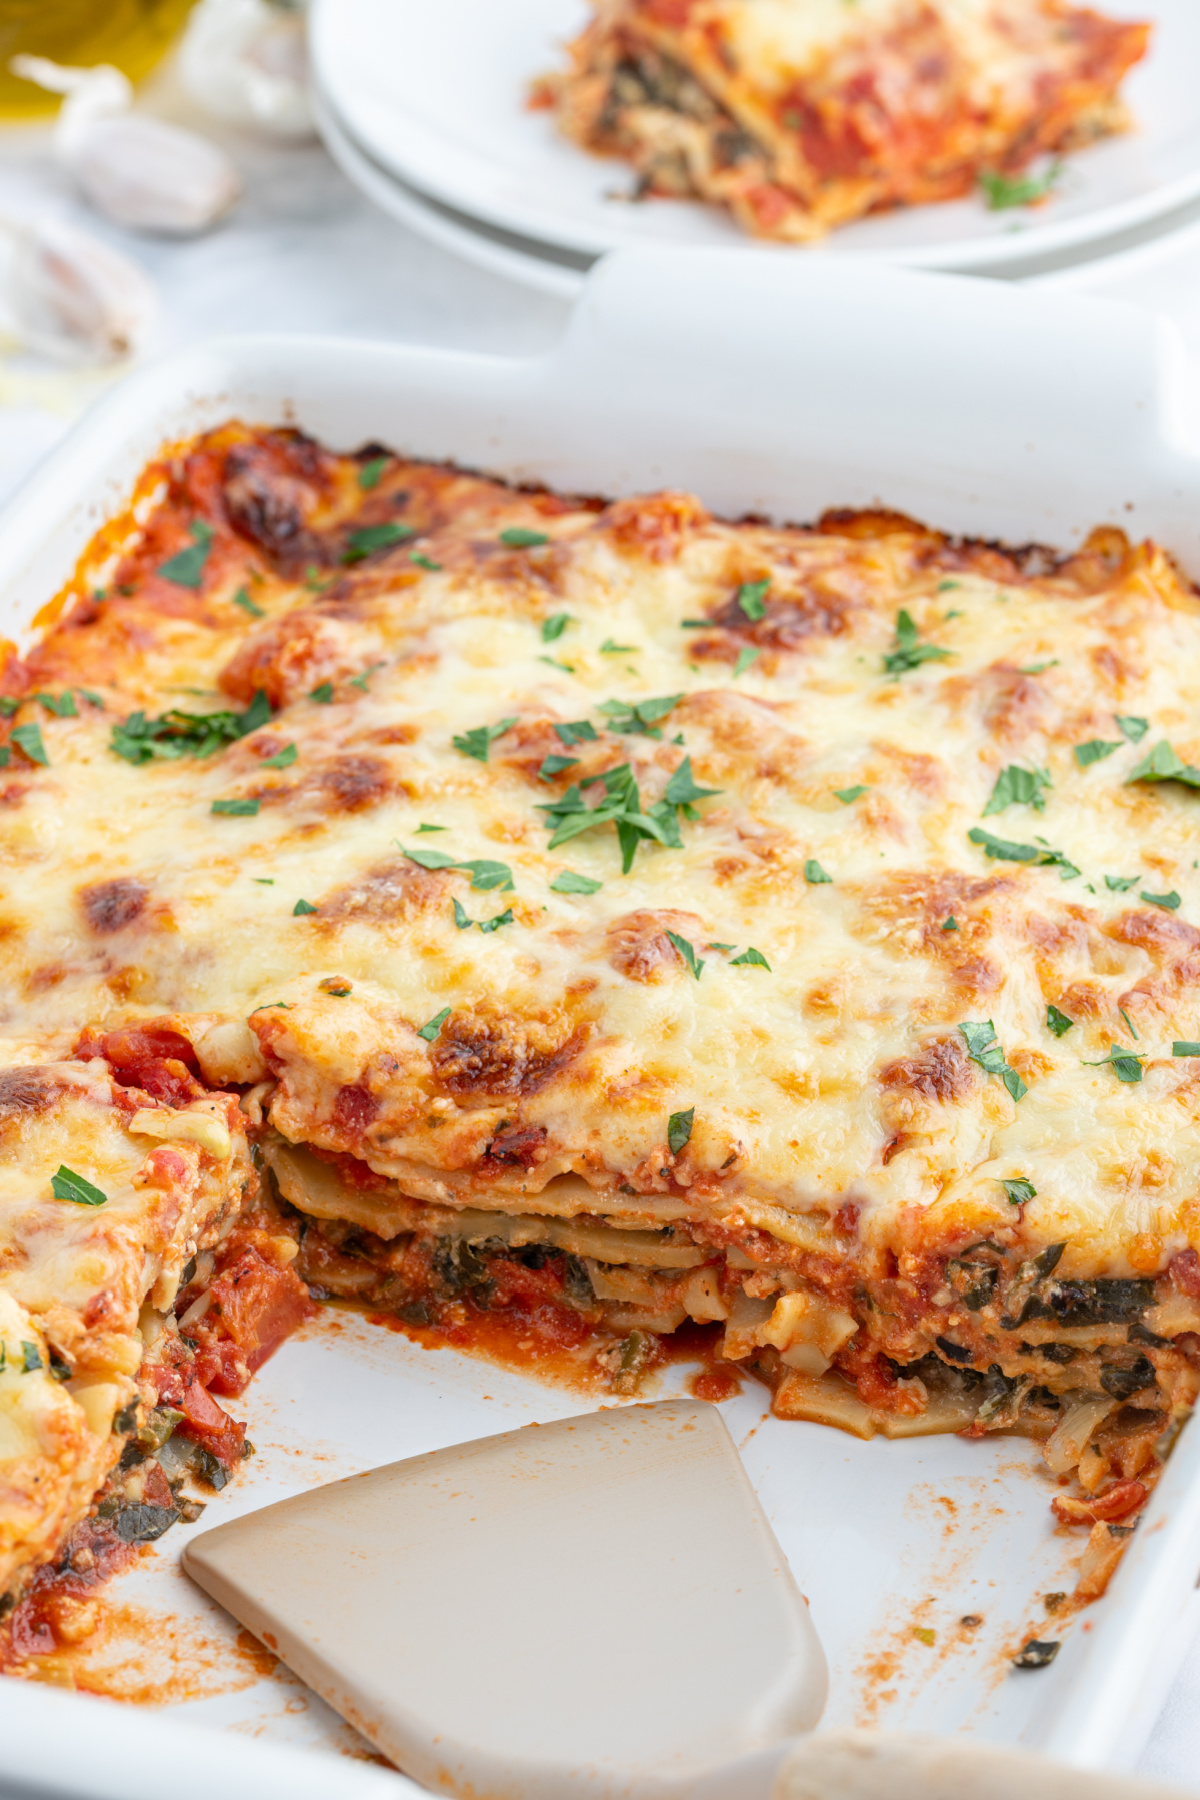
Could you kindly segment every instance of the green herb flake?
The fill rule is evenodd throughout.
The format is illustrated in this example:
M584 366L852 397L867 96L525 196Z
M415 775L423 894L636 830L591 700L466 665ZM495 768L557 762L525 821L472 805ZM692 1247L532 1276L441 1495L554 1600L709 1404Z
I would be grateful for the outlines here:
M77 688L76 693L81 699L101 710L105 709L105 702L100 695L92 690Z
M440 572L444 566L420 551L412 551L409 560L414 564L429 572Z
M6 768L10 765L11 759L11 748L7 745L0 745L0 769Z
M377 662L370 665L358 675L350 678L349 685L364 693L368 692L368 684L372 675L385 666L383 662Z
M271 706L261 688L244 713L225 710L203 714L194 714L174 709L150 720L139 710L111 728L110 750L136 767L156 759L176 760L186 756L205 758L248 735L271 720Z
M557 755L550 755L543 759L538 771L538 778L547 782L552 780L554 776L569 768L578 766L581 759Z
M695 1110L694 1107L675 1113L669 1116L667 1138L670 1151L674 1155L678 1155L689 1142L692 1134Z
M1164 894L1153 894L1143 890L1139 896L1142 901L1167 911L1177 911L1182 903L1180 894L1173 890Z
M377 486L391 459L388 455L380 455L369 460L361 465L357 472L358 487L366 492Z
M1075 1022L1056 1007L1048 1004L1047 1011L1046 1024L1049 1031L1057 1038L1061 1038L1070 1030L1074 1028Z
M606 715L609 729L618 734L627 735L642 735L661 740L662 732L658 727L658 721L670 713L684 696L680 693L634 703L616 700L609 700L601 703L598 710ZM558 734L562 738L562 728L555 727Z
M928 661L946 659L954 653L942 647L918 643L918 630L909 613L902 609L897 613L895 629L895 648L883 658L883 669L885 673L897 678Z
M105 1192L65 1165L61 1165L51 1179L52 1192L55 1198L90 1207L97 1207L107 1203L108 1197Z
M942 931L958 931L959 927L955 917L951 914L943 923L941 927Z
M503 912L488 919L476 921L470 919L458 900L454 899L452 904L457 928L463 930L476 926L482 934L487 935L514 921L514 916L511 906Z
M834 790L835 796L841 802L846 805L850 805L870 789L867 784L859 784L840 790Z
M1138 1041L1139 1035L1132 1022L1127 1011L1119 1006L1118 1010L1130 1034L1136 1042Z
M43 1369L44 1365L37 1344L22 1339L21 1344L23 1368L24 1373L36 1372Z
M759 649L749 646L743 646L738 652L737 658L733 670L733 678L738 678L748 670L762 653Z
M58 696L45 692L37 692L31 698L41 704L52 716L63 717L78 717L74 696L69 690Z
M436 850L411 850L400 843L399 847L407 858L426 870L438 870L454 868L456 859L444 852Z
M1065 165L1061 159L1055 157L1041 174L1011 177L994 170L981 170L978 179L987 208L992 212L1036 205L1047 199L1062 175Z
M1106 887L1112 892L1127 892L1138 884L1139 877L1135 876L1127 877L1119 877L1106 874L1104 878Z
M700 619L685 619L680 622L680 629L708 629L713 625L714 621L706 618Z
M14 717L23 701L19 697L5 695L0 697L0 717L9 718Z
M376 525L359 528L348 533L347 548L343 553L341 560L344 565L353 565L380 551L411 539L417 535L414 527L394 521L389 521Z
M631 645L619 644L608 638L600 647L601 654L639 654L640 647Z
M805 861L804 874L806 882L813 885L826 884L832 884L833 879L816 859L810 858Z
M49 761L43 741L40 726L35 723L19 725L11 730L11 739L33 763L48 767Z
M417 1031L417 1035L426 1042L433 1042L438 1035L443 1024L450 1014L451 1008L447 1005L437 1013L421 1027Z
M591 895L601 890L604 883L571 870L567 869L560 872L550 884L550 891L563 894Z
M275 878L267 878L256 877L251 878L256 884L265 885L275 885Z
M1172 1057L1200 1057L1200 1042L1192 1041L1174 1041L1172 1047Z
M1143 1078L1142 1056L1124 1047L1113 1044L1106 1057L1096 1062L1086 1062L1083 1066L1100 1067L1111 1065L1119 1082L1126 1084L1140 1083Z
M547 534L539 531L521 527L511 527L500 532L498 541L510 548L521 549L539 547L547 544L550 540Z
M762 953L753 947L748 947L745 951L731 959L730 966L739 966L758 967L772 972L768 961ZM714 946L712 948L724 948L724 946Z
M565 748L572 749L582 742L598 742L598 737L595 729L587 719L557 724L553 728L556 735Z
M979 1022L963 1022L957 1027L966 1041L968 1057L987 1073L999 1075L1014 1102L1019 1101L1028 1090L1020 1075L1008 1064L991 1020Z
M257 799L219 799L212 802L211 813L219 815L252 817L258 815L260 803Z
M573 665L569 665L558 659L545 655L541 655L537 659L548 665L556 668L562 671L573 675L575 672Z
M453 746L465 755L484 763L488 762L491 744L518 722L515 715L502 720L494 726L483 726L472 729L461 735L452 737Z
M1009 765L999 775L983 812L982 817L991 816L1015 804L1031 805L1036 811L1044 810L1045 792L1052 785L1048 771Z
M969 841L983 848L985 855L991 859L1046 866L1058 866L1063 870L1062 879L1068 880L1078 876L1080 871L1063 853L1047 846L1027 845L1001 839L977 826L967 833Z
M1073 755L1079 768L1083 769L1106 758L1123 746L1122 741L1111 741L1099 739L1093 739L1073 747Z
M400 844L401 850L408 859L428 870L455 870L470 873L471 887L479 891L486 891L498 888L502 891L512 891L514 886L510 865L491 859L458 859L438 850L411 850Z
M417 828L417 835L440 833L448 829L439 825L428 823L422 823Z
M547 643L555 641L562 636L568 624L572 622L572 617L568 612L563 611L546 618L543 622L541 629L542 640Z
M705 963L703 959L697 959L692 942L671 930L667 930L666 935L695 979L699 982Z
M1149 731L1149 720L1143 717L1128 715L1114 715L1115 722L1127 740L1134 743L1139 743Z
M282 770L292 765L297 761L298 755L297 745L293 741L271 757L264 759L261 766L268 769Z
M1027 1203L1036 1197L1037 1190L1027 1178L1001 1179L1001 1184L1005 1190L1009 1202L1016 1207Z
M293 908L293 916L297 917L316 914L318 910L317 906L302 898L297 900Z
M205 521L197 519L193 521L189 529L193 542L158 568L157 575L187 589L197 590L201 587L211 545L215 535L213 528Z
M331 682L327 681L320 684L311 691L308 697L319 704L326 705L332 703L334 698L334 690Z
M1059 666L1059 659L1051 659L1034 664L1020 667L1017 672L1026 676L1037 676L1054 667Z
M762 619L767 611L765 599L770 587L770 577L753 582L741 584L736 598L738 606L748 620L756 622Z
M235 604L253 618L261 618L266 616L265 610L257 604L250 596L247 590L243 585L232 597L233 604Z
M963 583L954 579L943 579L938 584L936 592L941 593L956 590L962 587Z
M1127 785L1141 781L1150 782L1174 780L1191 787L1200 787L1200 770L1180 759L1168 742L1162 740L1139 762L1127 778Z

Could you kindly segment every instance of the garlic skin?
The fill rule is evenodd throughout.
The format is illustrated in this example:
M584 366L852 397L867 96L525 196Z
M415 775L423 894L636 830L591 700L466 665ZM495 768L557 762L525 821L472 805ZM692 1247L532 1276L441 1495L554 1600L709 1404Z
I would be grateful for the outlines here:
M273 137L296 141L317 135L308 94L308 69L304 10L273 0L201 0L190 15L179 53L179 74L191 97L211 115Z
M137 353L144 345L158 317L157 293L146 275L127 258L86 233L58 220L42 220L27 224L0 220L0 324L25 348L64 363L79 366L116 363Z
M19 75L66 97L55 127L54 150L91 205L114 222L131 230L185 236L207 230L229 211L241 196L242 182L229 158L206 138L168 122L130 111L133 87L121 72L107 64L91 69L71 69L40 57L24 55L12 58L11 68Z

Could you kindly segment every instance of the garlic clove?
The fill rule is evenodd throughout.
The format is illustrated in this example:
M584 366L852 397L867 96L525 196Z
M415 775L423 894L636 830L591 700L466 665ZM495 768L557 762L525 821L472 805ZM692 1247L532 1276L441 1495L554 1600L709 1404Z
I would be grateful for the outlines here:
M194 100L213 116L278 137L296 139L316 135L308 93L308 65L303 8L279 4L279 0L201 0L190 15L179 56L180 77Z
M134 354L143 346L159 312L155 289L141 270L127 258L86 233L59 221L42 221L28 227L10 227L11 245L0 293L0 307L9 328L25 347L60 361L78 364L116 362Z

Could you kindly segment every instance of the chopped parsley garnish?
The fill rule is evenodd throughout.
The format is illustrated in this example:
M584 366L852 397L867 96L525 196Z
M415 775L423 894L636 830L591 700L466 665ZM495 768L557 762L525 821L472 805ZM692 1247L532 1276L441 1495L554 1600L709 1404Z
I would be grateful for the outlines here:
M638 646L619 644L608 638L600 647L600 653L605 654L620 654L624 653L637 654L639 650Z
M319 910L316 906L302 898L297 900L293 908L293 916L297 917L315 914Z
M417 1031L417 1035L426 1042L431 1042L435 1040L439 1033L443 1024L450 1014L451 1008L447 1005L437 1013Z
M232 597L234 603L252 617L259 618L266 616L265 611L250 596L247 590L243 585Z
M570 614L564 611L555 614L545 619L542 625L541 632L542 640L547 643L555 641L561 636L572 619Z
M1114 715L1116 724L1128 741L1135 743L1139 743L1149 730L1149 721L1143 717L1128 715Z
M594 727L587 719L578 721L555 724L553 728L556 735L565 748L572 748L583 742L598 742L598 737Z
M680 622L680 628L685 629L707 629L712 626L713 620L706 618L699 619L685 619Z
M275 885L275 878L269 878L253 877L252 879L256 884L265 885Z
M14 716L23 702L19 697L5 695L0 697L0 717L9 718Z
M928 661L946 659L954 653L942 647L918 643L918 631L909 613L902 609L897 614L895 629L895 649L883 658L884 673L897 677L918 667Z
M733 670L733 677L736 679L746 672L759 657L762 653L759 649L749 646L743 646L738 652L737 658Z
M394 521L389 521L377 525L364 527L353 530L348 534L347 547L342 556L342 564L349 565L357 563L375 553L411 539L417 535L414 527Z
M1119 1081L1125 1084L1137 1084L1143 1079L1142 1056L1122 1046L1111 1045L1109 1055L1097 1062L1086 1062L1083 1066L1096 1067L1111 1065Z
M43 1369L44 1365L37 1344L22 1339L21 1344L24 1374Z
M666 935L683 960L686 966L697 981L700 979L705 964L703 959L697 959L694 947L690 941L668 928Z
M693 801L712 796L721 791L698 788L694 781L689 757L685 759L668 782L663 799L643 811L638 787L629 764L623 764L578 784L574 782L557 801L537 807L547 815L547 826L553 832L548 846L551 850L592 828L610 822L614 824L622 852L623 873L629 873L640 840L650 838L669 848L682 848L677 812L694 818ZM588 807L583 797L583 789L600 784L604 789L604 797L596 807Z
M832 884L833 878L827 873L816 859L811 858L806 860L804 868L805 881L810 884Z
M320 684L311 691L308 697L319 704L331 704L334 698L334 690L331 682L327 681Z
M662 733L656 722L670 713L683 697L682 693L635 703L613 700L602 702L597 709L607 716L609 728L615 733L627 735L644 735L661 740ZM556 727L558 734L562 738L562 728Z
M852 803L868 791L868 786L864 784L858 784L842 790L834 790L835 796L844 804L848 805Z
M504 719L494 726L483 726L472 729L461 735L453 736L452 741L455 748L465 755L484 763L488 762L491 744L510 729L518 720L513 716Z
M672 1154L678 1154L688 1143L692 1134L695 1108L694 1107L670 1115L668 1122L668 1145Z
M770 577L753 582L741 584L737 596L737 604L747 619L753 622L761 620L767 612L765 601L770 585Z
M414 550L410 555L411 562L430 572L440 572L443 566L425 554Z
M697 785L694 779L690 755L685 757L670 778L664 791L665 799L668 805L681 807L690 820L696 817L691 804L700 799L717 796L723 790L710 790Z
M245 712L219 711L200 715L174 710L150 720L141 712L132 713L123 723L112 726L109 748L128 762L138 767L154 759L177 759L185 756L206 757L249 734L270 721L272 708L261 688Z
M1106 887L1112 892L1126 892L1136 886L1139 878L1135 876L1127 877L1119 877L1106 874L1104 878Z
M500 532L498 541L511 548L530 548L542 546L550 541L548 535L542 532L521 527L511 527Z
M1164 894L1153 894L1143 890L1139 896L1142 901L1168 911L1177 911L1182 903L1180 895L1173 890Z
M74 696L68 690L59 696L46 692L37 692L31 697L55 717L78 717Z
M1021 844L999 838L977 826L968 832L968 840L983 848L985 855L990 859L1059 867L1063 870L1062 879L1068 880L1078 876L1080 871L1063 853L1046 846Z
M448 829L439 825L428 823L422 823L417 828L417 834L431 834L443 832Z
M943 579L938 584L936 592L941 593L961 588L963 583L957 580L951 579Z
M220 815L253 817L257 815L260 804L258 799L220 799L212 802L211 813Z
M958 931L959 927L956 918L951 914L943 923L941 927L941 931Z
M1123 746L1122 742L1098 739L1094 739L1074 746L1073 753L1077 764L1081 770L1107 757Z
M1158 743L1136 766L1127 779L1127 784L1143 781L1150 782L1166 780L1175 780L1192 787L1200 787L1200 769L1182 761L1164 739Z
M1049 659L1035 664L1019 667L1017 673L1028 676L1036 676L1042 674L1052 667L1059 666L1058 659Z
M580 759L556 755L550 755L543 759L538 771L539 780L550 781L556 775L569 768L579 766Z
M79 688L75 690L80 698L102 710L105 704L101 696L92 690Z
M11 732L11 741L19 747L31 761L42 766L49 767L49 761L43 741L40 726L35 723L14 727Z
M1118 1010L1130 1034L1136 1042L1139 1038L1139 1034L1133 1025L1128 1013L1124 1008L1119 1007Z
M514 886L510 865L491 859L457 859L437 850L410 850L401 845L404 855L419 866L428 870L449 869L471 873L471 888L482 891L499 888L503 891L512 891Z
M383 662L376 662L370 665L358 675L350 678L349 685L356 688L365 693L368 691L368 685L371 676L380 669L385 666Z
M1027 1203L1036 1197L1037 1191L1033 1184L1026 1178L1001 1178L1001 1184L1005 1190L1009 1202L1016 1207Z
M1046 1023L1048 1030L1057 1038L1061 1038L1068 1031L1074 1028L1075 1022L1053 1005L1048 1005Z
M65 1165L61 1165L51 1179L51 1188L55 1198L94 1208L106 1204L108 1197L105 1192Z
M960 1023L958 1029L966 1041L968 1057L987 1073L998 1074L1014 1102L1018 1102L1028 1090L1020 1075L1008 1064L991 1020Z
M514 916L511 906L502 913L487 919L477 921L470 919L458 900L454 898L453 905L455 922L458 930L465 930L475 926L485 935L493 933L501 927L514 921Z
M982 817L991 816L1014 804L1027 804L1039 811L1044 810L1046 790L1052 785L1048 771L1027 768L1009 764L999 775L983 812Z
M1172 1046L1172 1057L1200 1057L1200 1042L1192 1041L1175 1041Z
M753 947L748 947L744 952L732 958L730 966L738 966L759 967L771 972L769 963L763 954Z
M290 766L296 762L298 757L297 745L293 741L271 757L264 759L261 766L265 768L281 770Z
M604 886L602 882L568 869L560 872L550 884L550 890L556 893L590 895L599 891Z
M204 520L196 519L189 528L193 542L158 568L158 575L178 585L194 590L200 589L214 534L213 528Z
M1055 158L1041 174L1011 177L994 170L981 170L978 177L988 211L1000 211L1039 204L1048 197L1062 175L1065 166L1061 159Z
M391 459L388 455L380 455L369 460L360 466L357 472L357 481L361 490L368 491L377 486Z
M569 665L562 661L546 655L541 655L537 659L564 672L574 674L575 670L573 665Z

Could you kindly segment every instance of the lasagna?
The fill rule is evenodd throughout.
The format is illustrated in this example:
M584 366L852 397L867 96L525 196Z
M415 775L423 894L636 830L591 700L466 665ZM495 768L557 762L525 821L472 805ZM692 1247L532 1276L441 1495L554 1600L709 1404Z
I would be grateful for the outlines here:
M247 1451L226 1402L321 1301L347 1300L443 1343L512 1346L599 1389L628 1395L679 1339L768 1384L775 1414L873 1436L1010 1431L1035 1439L1058 1483L1056 1515L1090 1532L1080 1594L1100 1592L1200 1387L1200 799L1200 597L1164 552L1102 527L1072 554L965 543L888 512L831 513L809 528L723 522L683 492L601 502L524 489L374 448L338 455L297 434L231 424L162 455L0 675L0 1010L5 1038L0 1080L0 1575L18 1664L85 1627L89 1584L126 1549L193 1513Z
M1149 26L1116 21L1069 0L787 0L597 0L594 19L569 47L569 68L536 83L533 104L553 108L563 133L589 151L629 162L637 173L637 198L648 194L706 201L726 208L741 227L761 238L804 242L876 210L961 197L982 184L992 205L1021 204L1045 195L1047 179L1024 176L1037 158L1078 148L1129 124L1118 90L1125 74L1147 51Z

